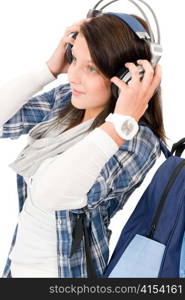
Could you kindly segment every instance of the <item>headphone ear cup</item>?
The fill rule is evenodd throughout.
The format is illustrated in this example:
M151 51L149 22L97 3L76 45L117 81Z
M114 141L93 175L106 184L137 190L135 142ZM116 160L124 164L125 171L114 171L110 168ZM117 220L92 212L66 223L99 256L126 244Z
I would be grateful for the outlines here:
M73 46L72 44L68 43L66 49L65 54L64 56L66 61L70 64L71 64L72 60L72 54L71 50ZM75 33L72 33L71 37L75 39L76 39L76 38L78 34L78 32L73 32Z
M70 64L71 64L72 60L72 51L71 53L72 45L70 44L68 44L66 48L65 55L64 54L65 60L66 61Z
M123 79L125 76L129 71L129 69L125 67L122 67L114 76L118 77L119 78L124 81ZM111 86L112 95L117 99L119 96L119 89L113 82Z
M111 85L112 96L113 95L115 99L117 99L119 95L118 92L118 88L113 82Z

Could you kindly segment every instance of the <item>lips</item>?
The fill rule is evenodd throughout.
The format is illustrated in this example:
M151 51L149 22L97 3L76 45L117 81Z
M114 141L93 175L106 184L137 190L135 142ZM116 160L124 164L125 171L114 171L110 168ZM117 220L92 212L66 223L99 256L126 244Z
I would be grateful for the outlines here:
M72 93L78 95L80 95L85 94L85 93L77 90L73 88L72 89Z

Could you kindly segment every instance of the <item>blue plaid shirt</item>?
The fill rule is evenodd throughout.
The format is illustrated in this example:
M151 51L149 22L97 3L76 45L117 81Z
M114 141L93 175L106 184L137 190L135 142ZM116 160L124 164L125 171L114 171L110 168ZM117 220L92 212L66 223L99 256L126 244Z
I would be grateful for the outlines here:
M85 218L85 225L88 231L90 242L90 250L93 263L97 277L101 277L107 265L109 258L109 243L112 231L108 228L111 219L118 211L122 209L126 201L136 188L140 186L149 170L150 170L160 155L160 149L159 140L148 126L142 126L145 124L139 123L139 130L136 136L131 140L124 143L102 168L96 181L87 194L87 206L81 209L56 211L57 250L58 264L58 277L65 278L80 278L87 277L87 270L84 237L81 241L79 246L71 257L71 250L74 232L80 214L84 214ZM9 120L4 124L1 138L7 138L16 139L23 134L29 133L29 130L37 124L51 119L59 113L62 106L68 103L71 99L71 92L69 84L67 83L54 88L50 91L33 97ZM19 211L21 211L25 200L27 196L27 185L23 177L17 174L17 183L19 202ZM9 277L11 261L8 257L3 273L3 277ZM18 224L14 233L10 251L15 243Z

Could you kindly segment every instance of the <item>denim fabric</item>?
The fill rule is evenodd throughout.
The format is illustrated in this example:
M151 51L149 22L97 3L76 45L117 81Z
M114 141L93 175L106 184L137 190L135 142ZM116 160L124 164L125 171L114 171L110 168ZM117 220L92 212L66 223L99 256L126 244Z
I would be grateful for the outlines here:
M185 233L184 235L182 245L181 251L180 266L180 272L179 277L181 278L185 278Z
M132 278L154 278L158 277L158 275L165 248L165 245L153 240L138 234L136 234L122 255L118 262L109 276L109 277L120 278L125 278L123 277Z

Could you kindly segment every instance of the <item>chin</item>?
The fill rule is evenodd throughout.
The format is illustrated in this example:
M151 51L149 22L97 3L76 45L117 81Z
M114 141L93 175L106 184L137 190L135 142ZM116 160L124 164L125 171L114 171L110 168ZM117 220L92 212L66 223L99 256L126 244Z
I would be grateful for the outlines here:
M71 103L75 108L80 109L85 109L87 108L83 106L82 103L78 102L80 101L75 101L72 97L71 102Z

